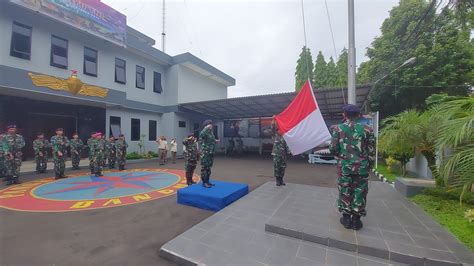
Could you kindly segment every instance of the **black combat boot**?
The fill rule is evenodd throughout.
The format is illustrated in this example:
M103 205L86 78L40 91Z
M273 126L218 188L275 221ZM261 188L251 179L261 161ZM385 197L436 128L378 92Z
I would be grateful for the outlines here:
M57 180L61 178L59 174L57 173L55 173L55 180Z
M361 220L359 219L362 218L358 215L353 215L352 218L352 229L355 230L360 230L363 226L363 224Z
M13 177L11 176L6 176L6 185L8 186L13 184Z
M21 184L20 179L19 181L19 177L13 177L13 182L11 183L16 184Z
M352 227L351 216L348 214L343 214L343 215L340 219L340 223L347 229L351 229Z
M283 180L283 177L281 177L280 180L280 185L282 186L286 186L286 184Z
M281 179L279 177L275 177L276 181L276 186L281 186Z
M208 183L203 183L202 187L203 186L205 188L211 188L212 186Z

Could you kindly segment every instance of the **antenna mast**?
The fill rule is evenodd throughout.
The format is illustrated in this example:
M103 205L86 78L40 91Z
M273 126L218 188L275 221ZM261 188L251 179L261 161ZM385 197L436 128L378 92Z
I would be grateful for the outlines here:
M162 46L162 52L166 53L165 52L166 42L165 23L165 0L161 0L163 1L162 14Z

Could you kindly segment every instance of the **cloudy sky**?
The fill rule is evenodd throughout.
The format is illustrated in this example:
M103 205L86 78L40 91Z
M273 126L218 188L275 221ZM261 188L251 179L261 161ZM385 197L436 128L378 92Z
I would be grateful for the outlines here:
M304 42L301 1L294 0L166 0L166 52L171 55L190 52L223 71L236 79L236 86L229 88L229 97L233 97L293 91L296 62ZM356 0L355 8L357 63L367 60L365 56L366 47L370 45L374 37L380 35L380 27L383 21L389 14L390 9L397 4L399 0ZM129 25L155 39L157 48L161 50L162 8L162 0L101 0L105 3L125 14ZM335 55L324 0L304 0L307 41L315 60L317 53L320 49L326 57ZM347 0L327 0L336 46L338 53L347 46Z

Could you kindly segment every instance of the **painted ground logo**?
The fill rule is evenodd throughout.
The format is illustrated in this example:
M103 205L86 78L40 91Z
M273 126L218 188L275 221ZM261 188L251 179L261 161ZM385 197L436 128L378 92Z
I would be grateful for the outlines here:
M91 176L86 174L78 174L66 179L55 180L51 178L37 180L10 187L0 191L0 207L13 210L37 212L56 212L86 210L121 206L153 200L175 194L177 190L186 186L185 171L166 169L132 169L134 170L104 172L104 176L100 177ZM195 182L199 179L196 175Z

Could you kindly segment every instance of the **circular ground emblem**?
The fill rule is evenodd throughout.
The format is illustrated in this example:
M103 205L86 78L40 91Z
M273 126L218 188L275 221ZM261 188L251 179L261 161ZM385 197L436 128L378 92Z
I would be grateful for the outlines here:
M120 206L138 203L152 200L172 195L179 189L187 186L184 171L167 169L132 169L134 170L104 172L104 176L96 177L85 173L73 175L66 179L54 180L54 178L47 178L33 181L10 187L0 191L0 207L13 210L39 212L56 212L86 210ZM198 177L194 176L196 182Z

